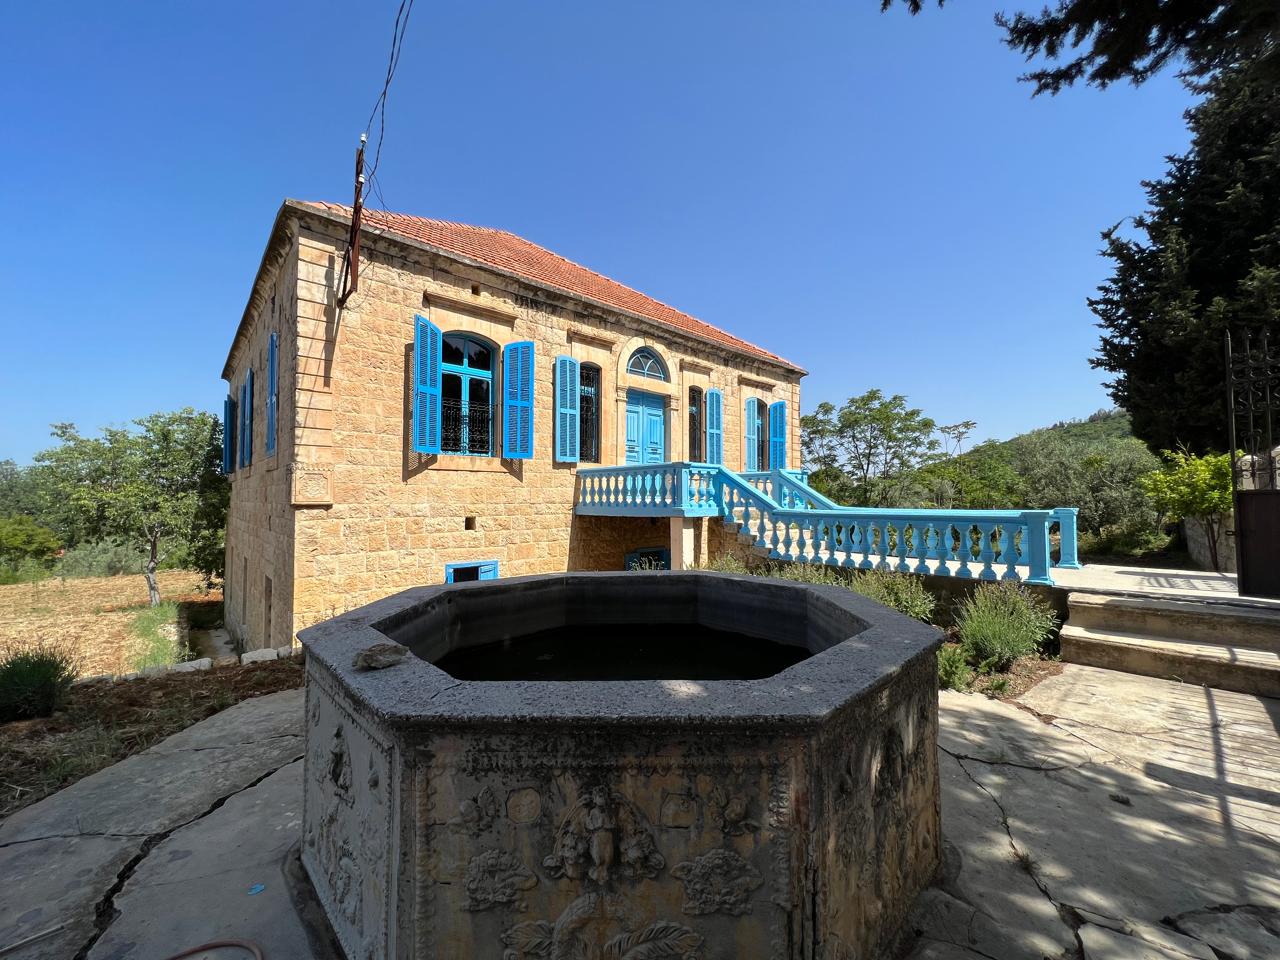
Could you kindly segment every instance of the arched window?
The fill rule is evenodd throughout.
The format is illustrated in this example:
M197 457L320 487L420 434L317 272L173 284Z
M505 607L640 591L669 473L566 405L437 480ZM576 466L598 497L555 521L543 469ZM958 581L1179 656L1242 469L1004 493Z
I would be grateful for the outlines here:
M582 363L579 369L579 462L600 463L600 398L601 368L594 364Z
M460 334L445 334L442 339L441 370L441 452L481 456L492 456L494 376L495 351L492 346L476 337Z
M668 375L665 365L655 351L647 347L640 347L632 355L628 363L627 369L628 373L646 378L663 381L668 381Z
M688 401L688 421L689 433L687 459L694 462L702 462L705 456L704 443L705 422L703 392L700 387L694 386L689 388Z

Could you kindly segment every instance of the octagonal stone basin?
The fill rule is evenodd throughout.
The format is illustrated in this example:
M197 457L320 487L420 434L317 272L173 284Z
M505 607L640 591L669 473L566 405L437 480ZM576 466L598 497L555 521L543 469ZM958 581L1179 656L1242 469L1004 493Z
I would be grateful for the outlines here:
M412 589L303 630L307 681L303 864L349 960L652 960L850 960L882 956L891 948L916 893L932 879L940 862L935 631L845 589L712 573L631 572L540 576ZM383 669L356 669L356 656L376 644L403 644L408 654ZM660 657L609 649L645 643L648 636L667 638ZM743 663L716 670L737 645ZM436 663L468 676L505 676L509 679L458 679ZM581 676L592 679L510 679L527 675ZM521 642L543 644L526 655Z

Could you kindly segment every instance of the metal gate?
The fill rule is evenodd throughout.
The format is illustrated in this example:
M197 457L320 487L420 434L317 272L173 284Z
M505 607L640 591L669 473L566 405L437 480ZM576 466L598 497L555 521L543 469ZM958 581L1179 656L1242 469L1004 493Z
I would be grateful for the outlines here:
M1280 404L1280 356L1273 355L1268 331L1264 329L1258 337L1246 332L1234 342L1229 331L1226 335L1226 353L1236 548L1239 595L1280 598Z

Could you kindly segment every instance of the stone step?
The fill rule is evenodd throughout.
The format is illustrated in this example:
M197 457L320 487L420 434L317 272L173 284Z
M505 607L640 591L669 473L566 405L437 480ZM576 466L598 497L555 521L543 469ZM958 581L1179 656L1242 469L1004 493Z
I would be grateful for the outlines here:
M1061 657L1062 661L1141 675L1203 685L1219 689L1271 697L1280 697L1280 653L1249 646L1176 640L1123 631L1086 628L1072 621L1063 627L1061 633Z
M1280 653L1280 609L1261 607L1227 601L1198 601L1073 592L1068 595L1069 624L1095 631L1132 633L1150 637L1218 645L1244 646Z

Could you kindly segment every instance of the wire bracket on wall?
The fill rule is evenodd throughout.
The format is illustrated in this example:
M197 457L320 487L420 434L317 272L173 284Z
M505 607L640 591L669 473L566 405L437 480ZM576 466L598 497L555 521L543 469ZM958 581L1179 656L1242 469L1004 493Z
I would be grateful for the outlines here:
M339 308L344 307L349 298L358 291L361 219L365 178L364 173L364 154L367 135L361 134L359 147L356 154L354 195L349 239L343 263L341 290L338 299Z

